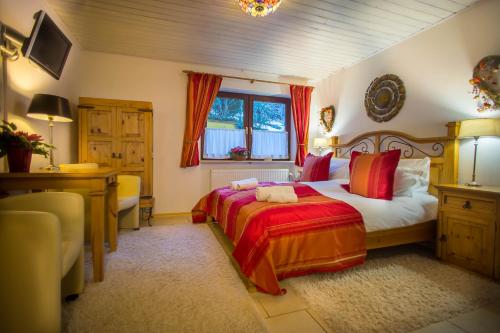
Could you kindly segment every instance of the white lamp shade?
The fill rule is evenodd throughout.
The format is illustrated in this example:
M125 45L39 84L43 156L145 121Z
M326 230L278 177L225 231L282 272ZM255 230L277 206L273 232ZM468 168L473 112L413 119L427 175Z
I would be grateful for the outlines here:
M485 136L500 136L500 118L495 118L491 119L481 119L465 120L461 122L459 137L460 138L480 137Z
M328 143L327 138L314 138L313 142L313 146L317 148L324 148L328 147Z

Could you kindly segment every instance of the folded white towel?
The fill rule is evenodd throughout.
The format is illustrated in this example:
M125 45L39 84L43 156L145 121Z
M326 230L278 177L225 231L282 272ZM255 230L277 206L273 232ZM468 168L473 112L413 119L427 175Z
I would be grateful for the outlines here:
M298 198L296 194L295 193L281 192L283 193L276 192L270 194L267 200L268 202L283 203L293 203L298 202Z
M255 187L258 185L258 180L255 178L247 178L249 179L244 179L236 181L232 181L231 184L231 189L236 190L242 190Z
M271 193L286 193L295 194L294 188L291 186L270 186L266 187L257 187L256 190L256 197L257 201L267 201L267 200Z

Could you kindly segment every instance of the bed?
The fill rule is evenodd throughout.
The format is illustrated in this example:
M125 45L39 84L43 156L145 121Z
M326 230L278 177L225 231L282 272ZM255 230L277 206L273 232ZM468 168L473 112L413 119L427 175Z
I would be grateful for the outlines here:
M363 263L367 250L403 244L435 240L437 212L437 203L435 186L439 183L456 183L458 144L456 138L459 124L448 123L448 136L428 138L417 138L400 132L384 131L365 133L344 144L334 137L331 143L336 157L349 157L352 151L373 152L401 149L401 159L412 159L426 156L430 158L429 193L419 193L410 197L396 197L391 201L364 198L347 192L340 186L347 180L334 180L318 182L287 184L293 186L299 198L299 203L277 204L260 203L255 200L255 190L237 192L226 188L213 191L198 203L193 212L193 222L204 222L206 218L217 221L220 228L229 240L229 245L242 273L263 292L278 295L287 292L279 287L279 280L290 277L317 272L342 270ZM264 186L272 186L277 184L264 184Z

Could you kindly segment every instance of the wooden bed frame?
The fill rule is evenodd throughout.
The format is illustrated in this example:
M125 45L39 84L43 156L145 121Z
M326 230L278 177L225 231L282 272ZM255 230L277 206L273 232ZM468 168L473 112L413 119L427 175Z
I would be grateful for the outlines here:
M332 137L331 145L335 156L349 158L351 151L356 150L369 153L385 151L393 149L401 149L402 153L401 158L421 158L427 156L431 158L430 182L429 192L437 197L437 190L435 186L440 183L457 183L458 175L458 142L457 138L460 126L458 122L447 123L448 135L443 137L418 138L401 132L393 131L375 131L362 134L341 145L338 137ZM367 249L373 249L398 245L435 240L436 236L436 219L423 223L410 226L367 233L366 240Z

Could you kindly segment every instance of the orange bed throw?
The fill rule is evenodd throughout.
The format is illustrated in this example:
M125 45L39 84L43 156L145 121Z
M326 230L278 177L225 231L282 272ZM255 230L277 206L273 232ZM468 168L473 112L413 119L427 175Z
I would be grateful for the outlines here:
M295 203L273 203L256 201L255 189L236 191L227 187L215 190L202 198L194 208L192 214L194 223L205 222L208 215L216 219L235 247L233 255L238 262L242 271L262 292L278 295L287 291L280 288L278 281L288 277L320 272L343 270L363 263L366 257L365 228L361 214L347 203L324 196L309 186L297 183L279 185L293 186L299 201ZM258 186L279 186L270 182Z

